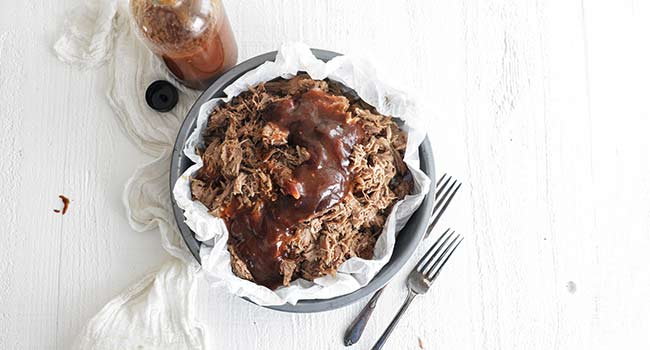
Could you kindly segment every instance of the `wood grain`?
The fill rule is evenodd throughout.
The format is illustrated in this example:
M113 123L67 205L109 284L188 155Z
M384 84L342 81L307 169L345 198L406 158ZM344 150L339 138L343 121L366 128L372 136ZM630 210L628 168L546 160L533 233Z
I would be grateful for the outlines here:
M369 57L388 80L421 98L439 169L462 179L466 185L438 227L452 226L469 236L429 296L417 299L387 344L386 349L419 349L418 337L426 349L646 349L650 347L650 276L647 259L650 244L650 140L650 109L647 96L650 77L650 3L643 0L613 1L374 1L224 1L239 44L241 60L275 49L284 41L303 41L312 46ZM81 326L115 294L167 259L156 232L138 234L129 228L120 199L122 187L137 165L148 159L129 142L105 101L105 71L79 71L57 61L49 48L60 31L65 12L81 0L6 2L0 12L0 149L5 158L0 163L0 215L6 224L0 253L0 349L67 349ZM292 315L262 309L218 290L202 291L202 311L214 349L341 349L344 330L363 304L314 315ZM402 286L408 267L387 288L363 337L354 349L370 348L406 295ZM68 215L54 214L60 193L73 199Z

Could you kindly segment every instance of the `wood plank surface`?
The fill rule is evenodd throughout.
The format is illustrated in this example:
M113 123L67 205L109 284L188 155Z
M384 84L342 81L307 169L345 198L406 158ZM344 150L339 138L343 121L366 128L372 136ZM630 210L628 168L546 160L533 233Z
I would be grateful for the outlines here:
M416 301L387 344L386 349L419 349L418 338L424 349L650 349L650 179L650 107L648 96L650 76L650 3L645 0L602 1L598 0L324 1L224 1L240 48L240 61L276 48L285 41L303 41L311 46L368 57L387 80L419 97L426 117L439 171L451 173L466 183L437 230L452 226L468 238L440 277L432 293ZM131 144L106 102L106 69L82 71L58 62L51 49L67 11L82 1L7 1L0 6L0 155L0 215L5 225L0 255L0 349L67 349L85 322L118 292L167 260L157 232L136 233L129 227L121 199L122 187L138 165L150 159ZM342 333L364 303L321 314L293 315L262 309L216 289L202 292L202 313L212 345L219 349L342 349ZM405 297L403 283L415 257L387 288L361 342L352 349L367 349L374 343ZM72 198L69 214L62 216L52 211L60 206L59 193Z

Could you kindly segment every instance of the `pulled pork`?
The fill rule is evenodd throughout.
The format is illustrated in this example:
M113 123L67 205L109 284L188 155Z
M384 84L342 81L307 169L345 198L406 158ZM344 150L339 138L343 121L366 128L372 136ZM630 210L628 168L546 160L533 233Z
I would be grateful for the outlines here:
M291 143L290 132L271 121L267 121L261 116L269 107L289 98L296 99L311 90L319 90L337 99L349 115L350 122L357 124L363 133L351 149L348 166L352 176L348 190L342 199L326 208L322 208L291 227L289 238L283 241L283 253L276 258L280 284L287 285L296 278L311 280L329 274L335 274L338 267L351 257L372 258L377 236L381 233L386 217L395 202L410 193L413 184L411 176L403 160L406 143L406 135L391 118L378 114L375 109L358 98L353 92L336 82L313 80L303 74L289 80L280 79L258 85L234 98L228 103L217 107L211 115L203 135L206 147L199 149L204 165L191 179L192 197L205 205L212 215L228 219L234 207L255 209L263 201L272 202L283 196L291 196L297 199L300 195L291 184L294 179L294 170L314 156L307 148ZM257 263L238 255L237 239L229 239L229 246L233 272L239 277L257 282L252 267Z

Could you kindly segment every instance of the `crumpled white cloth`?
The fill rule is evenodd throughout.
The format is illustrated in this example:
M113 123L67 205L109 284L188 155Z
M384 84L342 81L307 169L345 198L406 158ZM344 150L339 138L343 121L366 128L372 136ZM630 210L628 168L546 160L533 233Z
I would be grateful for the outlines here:
M85 69L96 68L107 63L109 78L107 98L124 131L142 151L158 158L137 169L126 185L123 198L131 226L138 232L159 228L163 245L173 258L155 273L149 274L108 303L98 314L93 317L75 340L73 348L86 350L131 349L207 349L205 333L197 317L197 281L202 278L200 268L181 240L171 211L168 179L171 149L184 114L199 94L176 84L180 92L178 105L170 113L158 113L149 109L144 100L145 89L153 80L162 79L175 83L160 61L136 37L131 26L126 0L86 1L84 6L77 8L65 22L63 35L53 44L56 55L63 61Z
M166 263L158 272L148 275L140 281L127 289L121 294L104 306L100 312L92 319L75 341L73 349L154 349L158 350L165 349L173 350L180 349L206 349L201 326L194 322L196 300L196 273L189 264L181 263L177 260Z

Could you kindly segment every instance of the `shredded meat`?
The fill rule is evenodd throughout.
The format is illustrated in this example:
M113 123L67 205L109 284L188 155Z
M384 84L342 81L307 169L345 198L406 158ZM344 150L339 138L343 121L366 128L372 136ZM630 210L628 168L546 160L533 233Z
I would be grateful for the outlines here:
M411 175L403 161L406 144L406 135L390 117L383 116L356 96L353 91L336 82L313 80L303 74L289 80L280 79L255 86L214 110L204 131L205 149L198 149L205 165L190 179L193 198L204 204L214 216L224 217L227 210L234 205L252 208L263 199L272 201L286 194L297 199L299 195L293 182L295 169L312 157L307 149L291 143L288 131L260 117L263 111L272 104L316 89L344 98L344 106L355 123L359 124L364 132L362 139L354 145L348 162L353 174L350 192L336 204L315 213L305 221L296 223L280 266L284 286L298 278L310 280L329 274L335 274L338 267L351 257L372 258L376 239L381 232L387 215L394 204L412 191L413 184ZM239 277L255 281L246 262L238 256L234 241L228 241L233 272Z

